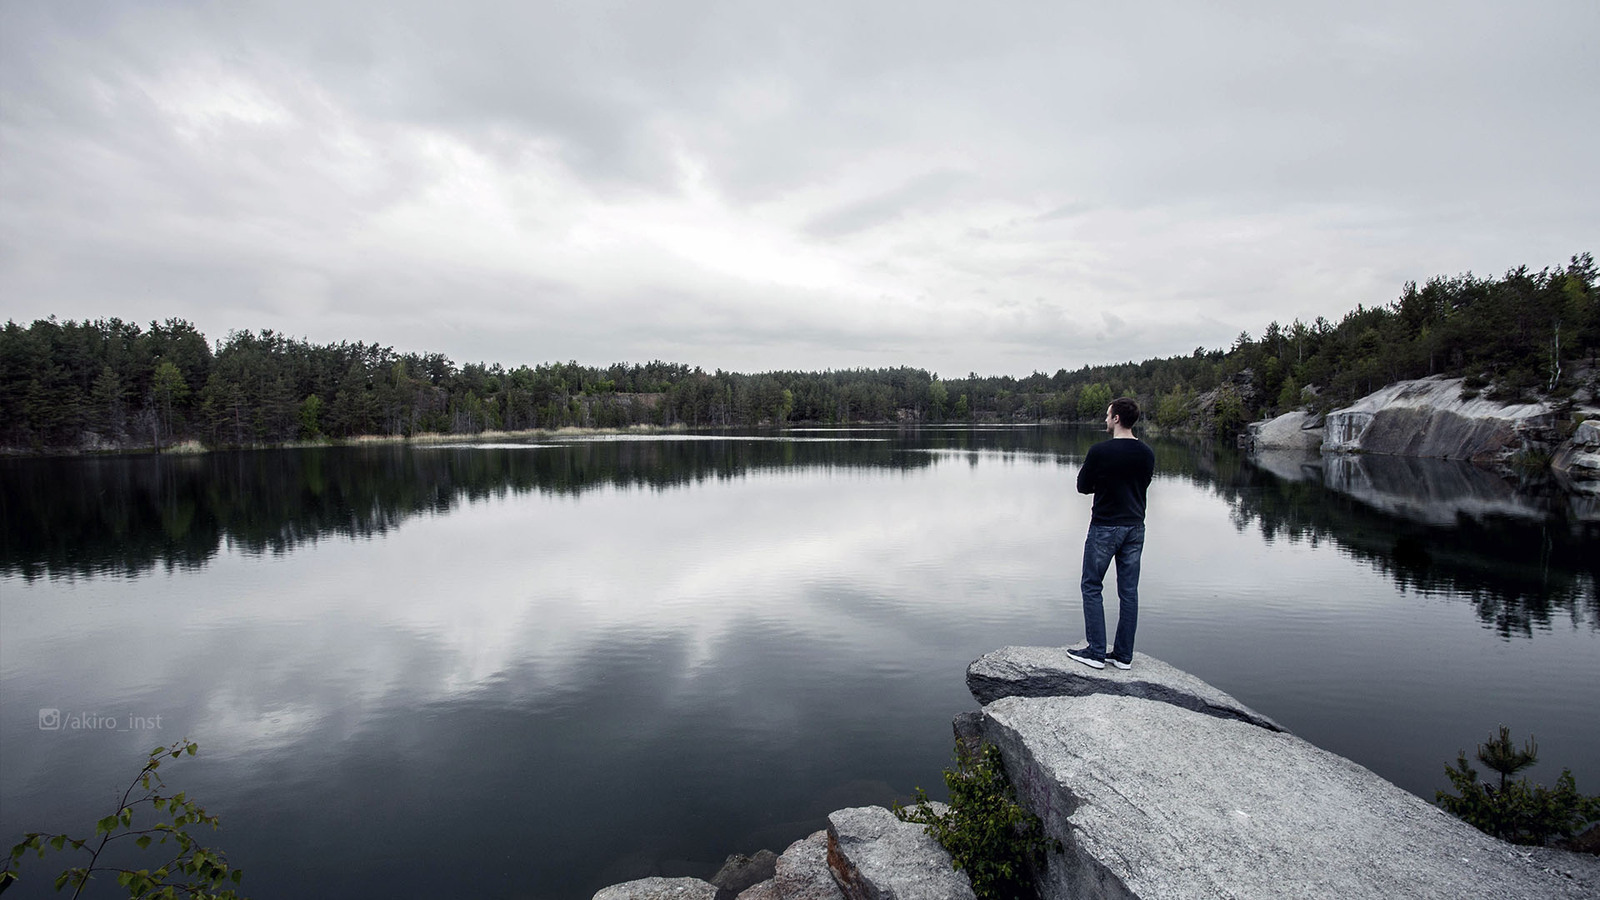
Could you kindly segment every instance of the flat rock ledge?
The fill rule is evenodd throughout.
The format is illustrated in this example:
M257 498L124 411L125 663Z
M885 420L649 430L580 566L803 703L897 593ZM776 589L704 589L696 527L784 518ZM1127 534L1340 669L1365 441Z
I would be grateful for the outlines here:
M1040 696L1041 679L1024 679L1033 695L994 696L987 678L1053 652L1040 648L1006 648L972 664L985 677L983 738L999 747L1021 802L1043 819L1047 833L1061 841L1064 851L1049 853L1040 887L1045 900L1325 897L1352 898L1494 898L1518 900L1594 897L1592 886L1519 849L1482 833L1348 760L1243 715L1218 713L1231 708L1227 695L1174 688L1201 681L1141 655L1131 671L1102 674L1067 660L1089 677L1063 680L1069 694ZM1120 691L1120 677L1140 676L1162 686L1160 690Z
M1147 655L1135 653L1131 670L1121 670L1109 665L1103 670L1092 669L1067 657L1065 648L1011 646L988 653L968 665L967 686L979 704L987 705L1005 697L1083 697L1093 695L1109 695L1151 700L1211 716L1235 719L1275 732L1286 731L1282 726L1200 679Z

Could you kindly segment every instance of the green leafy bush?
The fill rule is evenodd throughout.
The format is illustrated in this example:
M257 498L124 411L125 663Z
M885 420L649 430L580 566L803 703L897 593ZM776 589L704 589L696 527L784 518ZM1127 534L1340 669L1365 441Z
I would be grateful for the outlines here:
M1194 397L1193 391L1174 390L1160 396L1154 418L1156 423L1163 428L1173 428L1184 424L1190 416Z
M182 792L165 796L165 784L158 771L163 761L196 754L198 747L193 741L183 740L151 750L145 765L123 793L113 813L97 821L93 839L74 838L69 835L29 832L12 849L0 871L0 893L19 879L18 868L30 850L43 859L49 850L87 854L86 862L63 870L53 881L58 892L70 884L75 898L82 894L96 874L113 874L132 900L176 900L181 897L196 900L243 900L229 885L240 883L243 871L229 866L222 851L200 845L186 830L190 825L210 825L214 830L220 822ZM100 858L110 844L129 839L142 850L170 844L174 854L154 868L123 868L102 864ZM134 827L134 809L147 804L157 820L145 827Z
M1501 725L1498 735L1478 747L1476 758L1501 776L1497 785L1481 781L1462 750L1455 765L1446 765L1446 772L1458 794L1436 791L1436 801L1442 808L1487 833L1513 843L1542 846L1554 838L1569 838L1589 822L1600 818L1600 796L1586 796L1578 792L1570 770L1564 768L1553 790L1524 779L1511 780L1511 776L1537 762L1537 746L1531 736L1521 750L1513 745L1509 728Z
M930 805L926 793L918 787L916 803L909 807L896 806L894 811L901 820L925 825L927 833L949 852L956 868L967 873L978 900L1030 900L1037 896L1030 877L1031 868L1042 863L1045 851L1060 844L1045 837L1041 821L1018 804L997 747L985 744L978 753L968 753L960 743L956 748L957 767L944 770L944 780L950 792L949 811L941 815Z
M1229 387L1225 387L1216 394L1212 427L1216 436L1226 438L1243 432L1246 424L1250 421L1250 415L1238 393Z

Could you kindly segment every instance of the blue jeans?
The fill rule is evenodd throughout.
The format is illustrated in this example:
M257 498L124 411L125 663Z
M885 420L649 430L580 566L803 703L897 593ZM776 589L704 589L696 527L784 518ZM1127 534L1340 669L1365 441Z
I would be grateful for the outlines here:
M1106 654L1106 634L1102 595L1103 579L1112 559L1116 559L1119 618L1111 656L1123 660L1131 660L1137 623L1139 572L1146 527L1142 524L1133 526L1091 525L1084 546L1081 587L1088 652L1093 657L1104 658Z

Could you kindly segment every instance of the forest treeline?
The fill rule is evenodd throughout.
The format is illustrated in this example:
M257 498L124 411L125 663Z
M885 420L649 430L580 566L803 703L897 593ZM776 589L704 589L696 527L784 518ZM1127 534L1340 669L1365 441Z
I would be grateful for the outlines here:
M8 322L0 335L0 446L23 452L161 446L195 439L209 446L240 446L368 435L470 434L482 431L627 426L749 427L801 423L1096 420L1115 395L1137 396L1159 425L1228 435L1255 418L1296 407L1335 408L1393 381L1435 374L1468 376L1468 390L1507 400L1541 396L1559 399L1593 383L1600 333L1600 281L1592 254L1584 252L1562 267L1513 269L1497 279L1462 275L1406 284L1395 302L1352 310L1339 320L1272 322L1258 336L1243 331L1229 347L1151 360L1059 370L1052 375L939 377L922 369L894 368L743 374L657 361L596 367L569 362L533 365L457 364L440 353L405 353L368 343L314 344L271 331L236 331L214 343L181 318L141 325L117 320Z

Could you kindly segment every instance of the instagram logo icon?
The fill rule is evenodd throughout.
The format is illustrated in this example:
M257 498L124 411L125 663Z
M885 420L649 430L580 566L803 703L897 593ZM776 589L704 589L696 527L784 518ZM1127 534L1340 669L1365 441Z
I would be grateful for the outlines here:
M39 728L42 730L58 730L61 726L61 714L59 709L53 708L41 708L39 711Z

